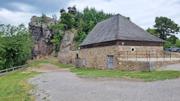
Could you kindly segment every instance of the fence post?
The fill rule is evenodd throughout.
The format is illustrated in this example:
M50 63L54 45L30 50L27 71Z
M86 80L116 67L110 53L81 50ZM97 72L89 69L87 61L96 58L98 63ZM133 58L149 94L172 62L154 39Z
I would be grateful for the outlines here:
M149 53L149 60L150 62L151 55L150 50Z
M127 61L128 59L128 50L127 52Z
M137 50L136 52L136 62L137 60Z
M146 53L147 63L148 61L148 54L146 49Z
M170 53L170 61L171 59L171 51Z

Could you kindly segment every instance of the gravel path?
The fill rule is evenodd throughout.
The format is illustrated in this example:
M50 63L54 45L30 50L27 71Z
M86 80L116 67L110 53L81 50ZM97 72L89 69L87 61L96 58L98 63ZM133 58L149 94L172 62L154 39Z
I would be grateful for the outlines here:
M152 82L129 81L121 80L99 79L90 79L80 78L78 77L74 74L70 72L66 71L60 71L56 72L49 72L43 73L36 77L29 80L29 82L35 85L36 85L36 91L33 92L36 96L36 100L39 101L180 101L180 79L169 80Z

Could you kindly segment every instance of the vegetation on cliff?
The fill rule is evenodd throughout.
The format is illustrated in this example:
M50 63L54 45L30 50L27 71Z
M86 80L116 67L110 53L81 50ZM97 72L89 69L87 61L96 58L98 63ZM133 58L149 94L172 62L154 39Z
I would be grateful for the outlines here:
M53 39L53 42L57 48L58 46L61 41L63 36L63 32L62 31L64 31L68 30L73 29L77 30L77 33L75 33L75 37L74 40L77 45L77 46L84 40L87 35L97 23L110 17L113 14L107 14L102 11L97 11L96 9L92 8L86 8L82 11L84 12L77 11L76 7L68 7L68 11L67 11L63 9L60 10L60 17L59 21L55 24L49 27L55 32L55 35ZM59 31L60 29L61 31ZM59 49L58 47L57 49Z

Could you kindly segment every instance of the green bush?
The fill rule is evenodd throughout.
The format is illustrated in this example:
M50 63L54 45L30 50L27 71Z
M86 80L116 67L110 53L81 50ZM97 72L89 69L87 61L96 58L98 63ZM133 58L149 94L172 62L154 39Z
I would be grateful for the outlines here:
M180 40L178 38L176 41L176 47L180 47Z
M9 68L14 66L23 65L30 57L31 56L32 42L30 35L28 31L25 27L24 25L19 25L18 27L9 25L1 25L0 28L0 34L1 32L0 41L0 69L2 69Z

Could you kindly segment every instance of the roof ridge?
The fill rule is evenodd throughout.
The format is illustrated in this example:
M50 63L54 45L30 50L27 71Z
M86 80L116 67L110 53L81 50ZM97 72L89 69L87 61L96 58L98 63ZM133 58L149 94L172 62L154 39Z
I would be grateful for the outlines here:
M120 14L115 15L118 17L116 17L117 21L117 32L115 36L115 39L118 39L119 37L120 29L119 22L120 24L119 18Z

